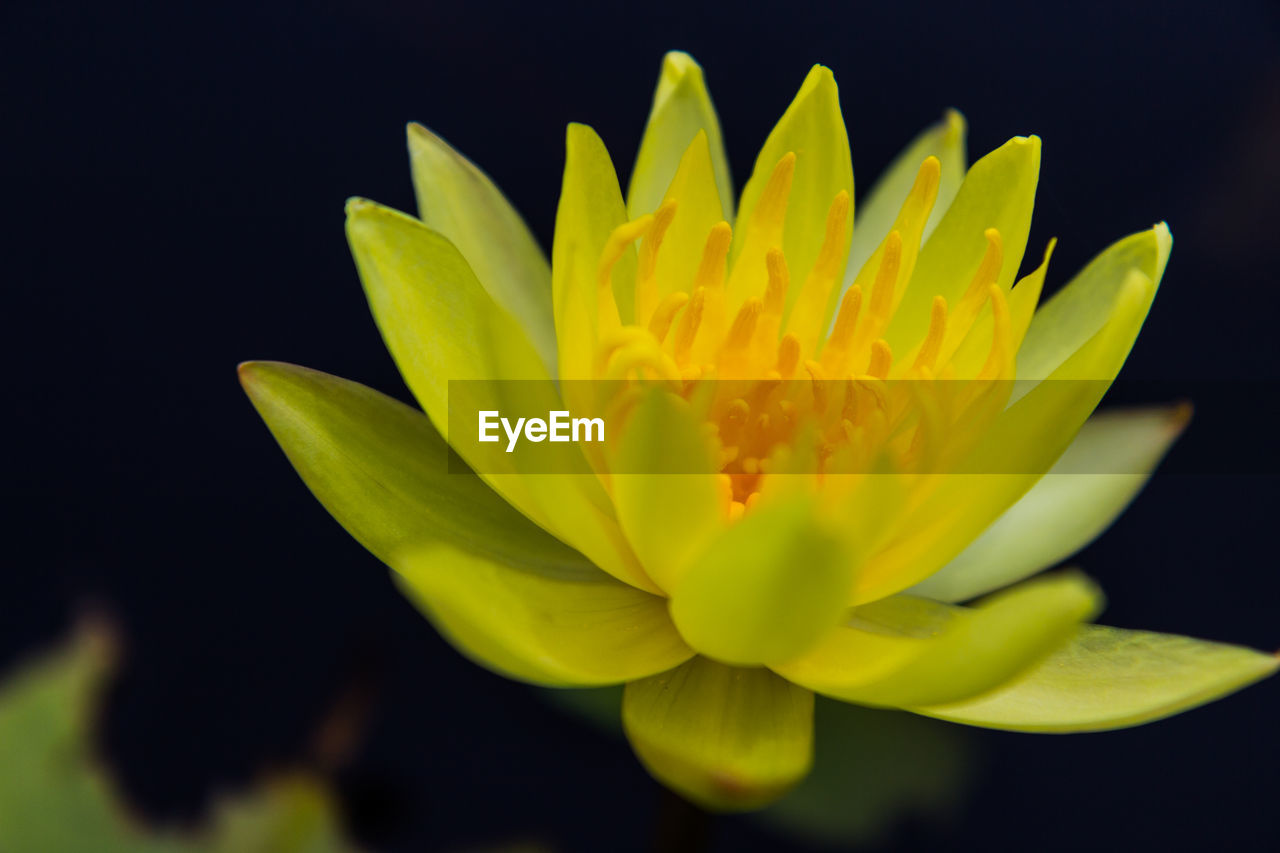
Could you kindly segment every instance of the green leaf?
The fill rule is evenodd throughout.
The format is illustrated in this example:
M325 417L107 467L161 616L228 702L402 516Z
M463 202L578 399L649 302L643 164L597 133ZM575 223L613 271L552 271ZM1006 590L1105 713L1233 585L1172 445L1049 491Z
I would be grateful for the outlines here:
M766 670L729 667L698 656L672 671L628 684L624 690L623 721L625 732L642 763L662 783L705 808L720 811L740 811L758 808L779 797L807 773L813 754L813 695Z
M445 544L406 551L393 560L402 589L462 653L476 662L508 677L546 686L586 686L617 683L662 672L689 659L693 654L677 633L668 615L665 599L635 589L590 566L524 563L504 564Z
M251 362L240 366L240 379L252 402L311 491L348 532L388 565L395 554L415 545L443 541L504 561L522 564L591 567L585 558L542 530L505 501L457 460L450 471L448 448L430 421L421 413L363 385L306 368L276 362Z
M994 596L971 609L897 596L854 609L848 624L828 634L811 653L773 669L787 679L822 694L854 703L893 707L952 702L980 694L1004 684L1044 658L1072 637L1082 621L1096 614L1102 596L1089 580L1074 573L1030 581Z
M1110 411L1091 417L1066 451L1045 476L958 556L939 571L911 589L909 593L943 601L963 601L1016 582L1069 557L1105 531L1137 495L1189 419L1189 406Z
M923 230L923 240L927 240L950 205L963 181L967 165L965 142L966 122L958 111L948 110L942 121L924 130L895 158L866 196L858 201L858 211L851 242L845 287L849 285L889 232L915 180L922 161L931 156L937 157L941 164L941 177L934 206Z
M779 801L751 816L778 831L826 845L860 849L881 845L890 839L896 825L911 817L936 817L955 810L964 796L974 751L963 730L906 713L858 707L819 696L815 704L815 753L812 771Z
M804 652L837 625L845 607L855 565L842 539L822 528L811 500L801 496L771 504L763 502L739 522L726 529L690 566L671 593L671 616L681 633L696 650L718 660L746 666L784 661Z
M732 220L733 203L732 182L718 118L705 83L701 67L689 54L672 50L664 58L649 117L639 148L627 195L627 210L631 219L653 212L662 201L686 150L700 131L705 132L714 171L715 184L725 219Z
M1276 656L1241 647L1173 635L1100 626L1084 626L1072 642L1012 684L983 697L963 703L914 709L918 713L975 726L1031 732L1066 732L1097 731L1129 727L1172 715L1225 696L1274 673L1280 663Z
M102 625L90 624L82 628L71 643L34 661L7 677L0 691L0 850L47 853L336 853L355 850L343 837L333 800L320 782L302 775L280 776L251 792L220 802L207 825L189 833L155 829L139 821L96 756L92 728L101 691L114 662L114 643Z
M489 295L517 318L551 375L555 375L556 347L551 298L551 274L549 264L522 218L484 172L425 127L412 122L408 127L408 145L420 220L447 239L459 250Z

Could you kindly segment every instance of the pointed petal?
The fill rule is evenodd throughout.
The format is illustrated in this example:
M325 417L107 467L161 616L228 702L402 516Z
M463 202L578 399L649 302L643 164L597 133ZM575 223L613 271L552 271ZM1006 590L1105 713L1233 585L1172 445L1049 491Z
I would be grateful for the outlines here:
M701 553L723 524L718 471L700 421L680 397L654 389L637 405L627 422L609 466L614 500L620 523L648 575L664 589L674 589L691 559Z
M408 144L420 220L447 239L459 250L488 294L516 318L553 376L556 362L555 331L552 314L550 266L522 218L485 173L425 127L412 122L408 127Z
M1020 380L1039 380L1047 377L1097 333L1104 324L1120 290L1132 272L1141 273L1158 288L1172 247L1172 237L1166 224L1160 223L1152 228L1121 239L1105 250L1035 313L1017 356L1017 375ZM1030 383L1020 383L1024 392L1034 386Z
M929 156L937 157L941 164L941 177L934 206L924 228L923 237L926 242L958 192L967 168L965 119L957 110L948 110L942 121L924 130L897 156L865 197L859 200L846 275L846 287L871 256L891 229L900 209L912 186L922 162Z
M1040 164L1040 139L1034 136L1016 137L972 164L952 204L921 251L912 279L885 336L893 352L906 352L924 338L928 326L931 306L936 295L943 295L949 305L956 305L981 264L986 248L985 229L996 228L1001 234L1003 250L1001 269L996 283L1008 293L1019 268L1029 231Z
M739 811L758 808L779 797L809 771L813 752L813 693L793 685L765 669L740 669L697 657L673 671L628 684L624 692L623 719L625 732L643 765L664 784L703 807L718 811Z
M1113 411L1093 416L1047 475L947 566L908 591L913 594L948 602L966 600L1019 581L1070 556L1103 533L1137 495L1189 419L1188 406Z
M830 69L815 65L759 152L752 175L743 190L730 258L735 267L740 264L763 273L767 246L752 238L754 212L775 167L788 152L796 155L782 244L788 266L799 283L816 262L824 236L823 224L834 198L843 190L853 199L854 182L848 137L841 111L836 83ZM740 288L729 294L729 306L732 311L746 297L759 294L740 290L748 279L736 275L730 279L730 289ZM844 226L844 241L852 234L852 208ZM801 288L795 286L787 293L790 306ZM843 262L835 275L837 281L843 280Z
M1068 640L1084 620L1095 614L1101 602L1097 587L1079 574L1033 580L986 600L973 609L893 598L855 609L850 624L830 633L811 653L773 670L789 680L832 698L865 704L899 707L959 701L988 691L1019 675Z
M466 386L478 408L505 411L550 411L563 408L541 361L519 324L485 292L456 248L444 238L411 217L367 201L354 200L348 204L348 236L369 303L382 335L405 380L436 428L449 440L449 382L472 380ZM502 496L545 529L577 548L608 572L638 587L658 591L638 566L614 520L608 497L593 476L524 476L517 466L525 461L496 445L459 441L462 457Z
M894 534L894 541L864 564L857 578L852 604L874 601L917 584L949 562L1039 480L1061 456L1111 384L1132 347L1154 296L1155 288L1151 280L1134 270L1117 296L1107 324L1095 336L1057 369L1049 382L1043 382L1003 412L986 429L980 441L958 469L966 473L942 473L928 485L931 489Z
M1274 673L1280 663L1277 656L1238 646L1204 641L1182 636L1085 625L1074 640L1017 681L990 694L968 702L914 709L918 713L976 726L1031 732L1064 732L1097 731L1129 727L1173 715L1224 696Z
M419 605L450 642L469 658L505 676L547 686L588 686L618 683L663 672L689 659L693 653L682 641L668 617L665 600L628 586L589 566L528 559L519 563L501 563L476 553L445 545L403 551L393 559L402 590Z
M464 547L503 561L546 562L589 570L589 561L532 523L473 474L448 469L448 447L427 418L421 413L363 385L295 365L253 361L240 366L239 375L247 394L305 483L336 520L377 557L389 564L394 554L407 547L440 541Z
M602 252L612 231L627 220L614 166L605 147L594 130L585 125L571 123L566 130L566 163L557 210L552 255L553 301L561 379L592 379L591 367L596 350L600 308L597 297L597 271ZM636 257L634 248L628 248L614 268L614 290L619 310L629 312L633 303ZM628 281L632 285L619 287L619 283Z
M689 54L672 50L664 58L647 125L640 144L627 195L627 209L631 219L653 212L660 204L686 150L700 131L706 133L717 193L725 214L722 218L732 221L733 200L731 175L724 147L719 121L704 80L702 69Z
M812 501L804 497L757 506L747 517L724 532L688 569L672 591L671 614L682 634L697 651L725 662L746 665L783 661L802 653L838 623L851 585L854 563L839 537L822 528Z

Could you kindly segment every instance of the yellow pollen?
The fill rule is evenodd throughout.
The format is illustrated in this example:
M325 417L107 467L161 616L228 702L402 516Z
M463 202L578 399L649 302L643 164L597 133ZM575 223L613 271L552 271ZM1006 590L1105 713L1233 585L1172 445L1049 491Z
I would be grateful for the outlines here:
M826 383L826 375L819 363L809 359L804 365L806 371L810 377L815 410L819 413L825 412L828 399Z
M655 275L658 252L666 232L674 218L677 208L677 201L673 199L665 202L653 215L653 222L640 247L637 280L635 291L635 319L637 323L643 323L650 317L659 301Z
M870 376L880 379L887 379L892 362L892 354L888 343L882 339L878 339L872 344L870 360L867 372Z
M844 349L851 343L856 326L862 302L862 291L860 286L855 284L847 291L842 299L833 330L826 347L833 347L837 349Z
M890 232L885 242L884 251L873 287L870 304L871 314L874 320L881 323L888 320L897 280L902 252L902 240L899 232L895 230Z
M936 295L931 306L930 322L927 334L914 362L914 367L919 370L931 371L935 368L937 359L947 329L947 304L944 296Z
M788 334L783 336L778 346L777 371L782 378L789 378L794 374L800 358L800 348L798 340L792 335Z
M660 343L665 339L675 315L689 300L689 295L682 292L677 292L666 295L653 311L649 323L648 328L654 339Z

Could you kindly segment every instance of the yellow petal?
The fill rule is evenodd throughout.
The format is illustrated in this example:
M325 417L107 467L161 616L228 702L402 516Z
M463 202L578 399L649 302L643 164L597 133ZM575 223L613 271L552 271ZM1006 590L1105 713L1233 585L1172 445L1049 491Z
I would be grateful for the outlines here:
M648 575L665 590L673 589L692 558L704 549L723 524L718 467L704 436L703 424L682 398L655 389L641 400L629 418L610 462L611 486L619 521Z
M1043 382L996 418L957 470L965 472L932 475L927 489L905 523L896 531L894 541L864 564L857 578L852 604L870 602L915 585L944 566L1040 479L1066 449L1117 374L1133 344L1154 296L1154 283L1134 271L1117 295L1108 323L1054 372L1049 382Z
M727 217L716 188L713 167L713 158L706 134L699 132L687 148L665 194L660 200L663 204L675 203L674 215L662 238L652 273L652 297L649 301L655 306L662 297L677 291L691 294L694 290L694 280L711 229ZM639 322L648 323L648 316L639 316Z
M838 623L850 588L854 564L841 539L825 530L818 521L812 501L802 496L768 505L761 503L743 520L729 528L693 562L672 592L671 614L682 635L698 652L727 663L750 665L783 661L802 653Z
M813 694L788 682L765 669L733 668L698 657L667 673L627 684L623 701L623 725L637 756L651 773L670 788L703 807L719 811L740 811L758 808L782 795L808 772L813 755Z
M999 230L1003 250L1001 267L996 283L1007 292L1012 284L1022 259L1030 226L1040 162L1040 139L1034 136L1016 137L974 163L948 210L921 251L912 279L885 337L894 352L905 352L925 337L934 296L942 295L950 306L956 306L978 269L986 251L985 229Z
M944 601L962 601L1018 581L1069 557L1101 534L1130 503L1189 420L1189 406L1112 411L1094 415L1047 474L962 553L935 574L910 589L910 593Z
M551 273L546 258L521 217L484 172L422 125L408 125L408 141L419 219L456 246L488 293L520 322L551 374L555 374L556 350L551 298Z
M822 694L856 703L899 707L960 701L1002 685L1045 657L1074 634L1080 622L1096 613L1101 597L1092 583L1076 573L1031 581L986 600L973 609L955 607L899 596L854 609L849 623L833 631L810 653L773 669L787 679Z
M689 54L673 50L665 55L648 122L638 152L627 194L627 209L632 219L655 210L661 202L689 145L700 132L706 135L718 198L724 211L722 218L731 220L733 207L732 182L717 115L704 81L702 69Z
M613 164L599 136L589 127L577 123L568 125L566 136L566 162L556 219L552 256L553 299L561 379L593 379L591 366L596 351L599 314L597 275L601 254L612 232L627 219ZM627 322L634 303L634 281L636 258L634 248L627 246L613 270L614 296L623 322Z
M415 219L367 201L355 200L348 204L347 234L373 314L388 348L411 390L439 432L449 439L448 397L450 380L476 380L465 385L481 408L502 411L551 411L563 408L539 357L517 322L485 292L458 251L445 239ZM641 570L617 526L607 494L590 474L523 476L518 466L527 460L519 454L506 454L500 445L458 441L464 458L496 491L542 527L573 546L611 574L641 588L658 591Z
M1080 732L1123 728L1163 718L1217 699L1274 673L1280 662L1276 656L1233 645L1215 643L1181 636L1098 626L1084 626L1074 640L1014 683L970 702L912 709L926 715L982 727L1034 732Z
M752 175L743 190L731 254L735 274L730 277L729 310L734 311L743 299L763 292L763 287L753 286L763 281L766 251L775 247L762 243L751 234L756 228L753 213L774 169L787 153L794 153L796 157L781 248L794 278L801 283L817 259L825 235L823 225L833 201L842 190L853 199L854 181L847 133L840 109L838 91L831 70L815 65L759 152ZM842 229L846 245L852 229L853 213L851 209ZM788 293L788 306L794 301L800 288L792 287ZM840 281L845 268L842 261L834 279Z
M849 285L890 230L915 180L921 164L929 156L938 158L941 165L941 175L935 203L923 230L923 237L926 241L952 202L963 180L967 166L965 138L966 122L957 110L948 110L942 121L924 130L895 158L866 196L858 201L858 212L851 243L845 286Z
M588 686L618 683L665 671L693 656L670 622L664 600L617 581L592 567L532 559L522 563L502 563L450 545L404 551L392 558L403 592L421 607L448 640L470 659L508 677L548 686Z
M1121 239L1105 250L1034 314L1017 357L1017 375L1020 380L1039 380L1049 376L1103 326L1120 290L1132 272L1141 273L1158 289L1172 246L1172 237L1166 224L1160 223L1152 228ZM1030 383L1019 383L1023 393L1034 386Z

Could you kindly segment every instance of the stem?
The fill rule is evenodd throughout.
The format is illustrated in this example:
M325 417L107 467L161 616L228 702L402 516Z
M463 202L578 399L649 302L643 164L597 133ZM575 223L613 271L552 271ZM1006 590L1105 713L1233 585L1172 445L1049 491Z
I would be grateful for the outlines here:
M712 822L712 815L664 787L661 791L655 828L653 850L657 853L701 853L710 849Z

